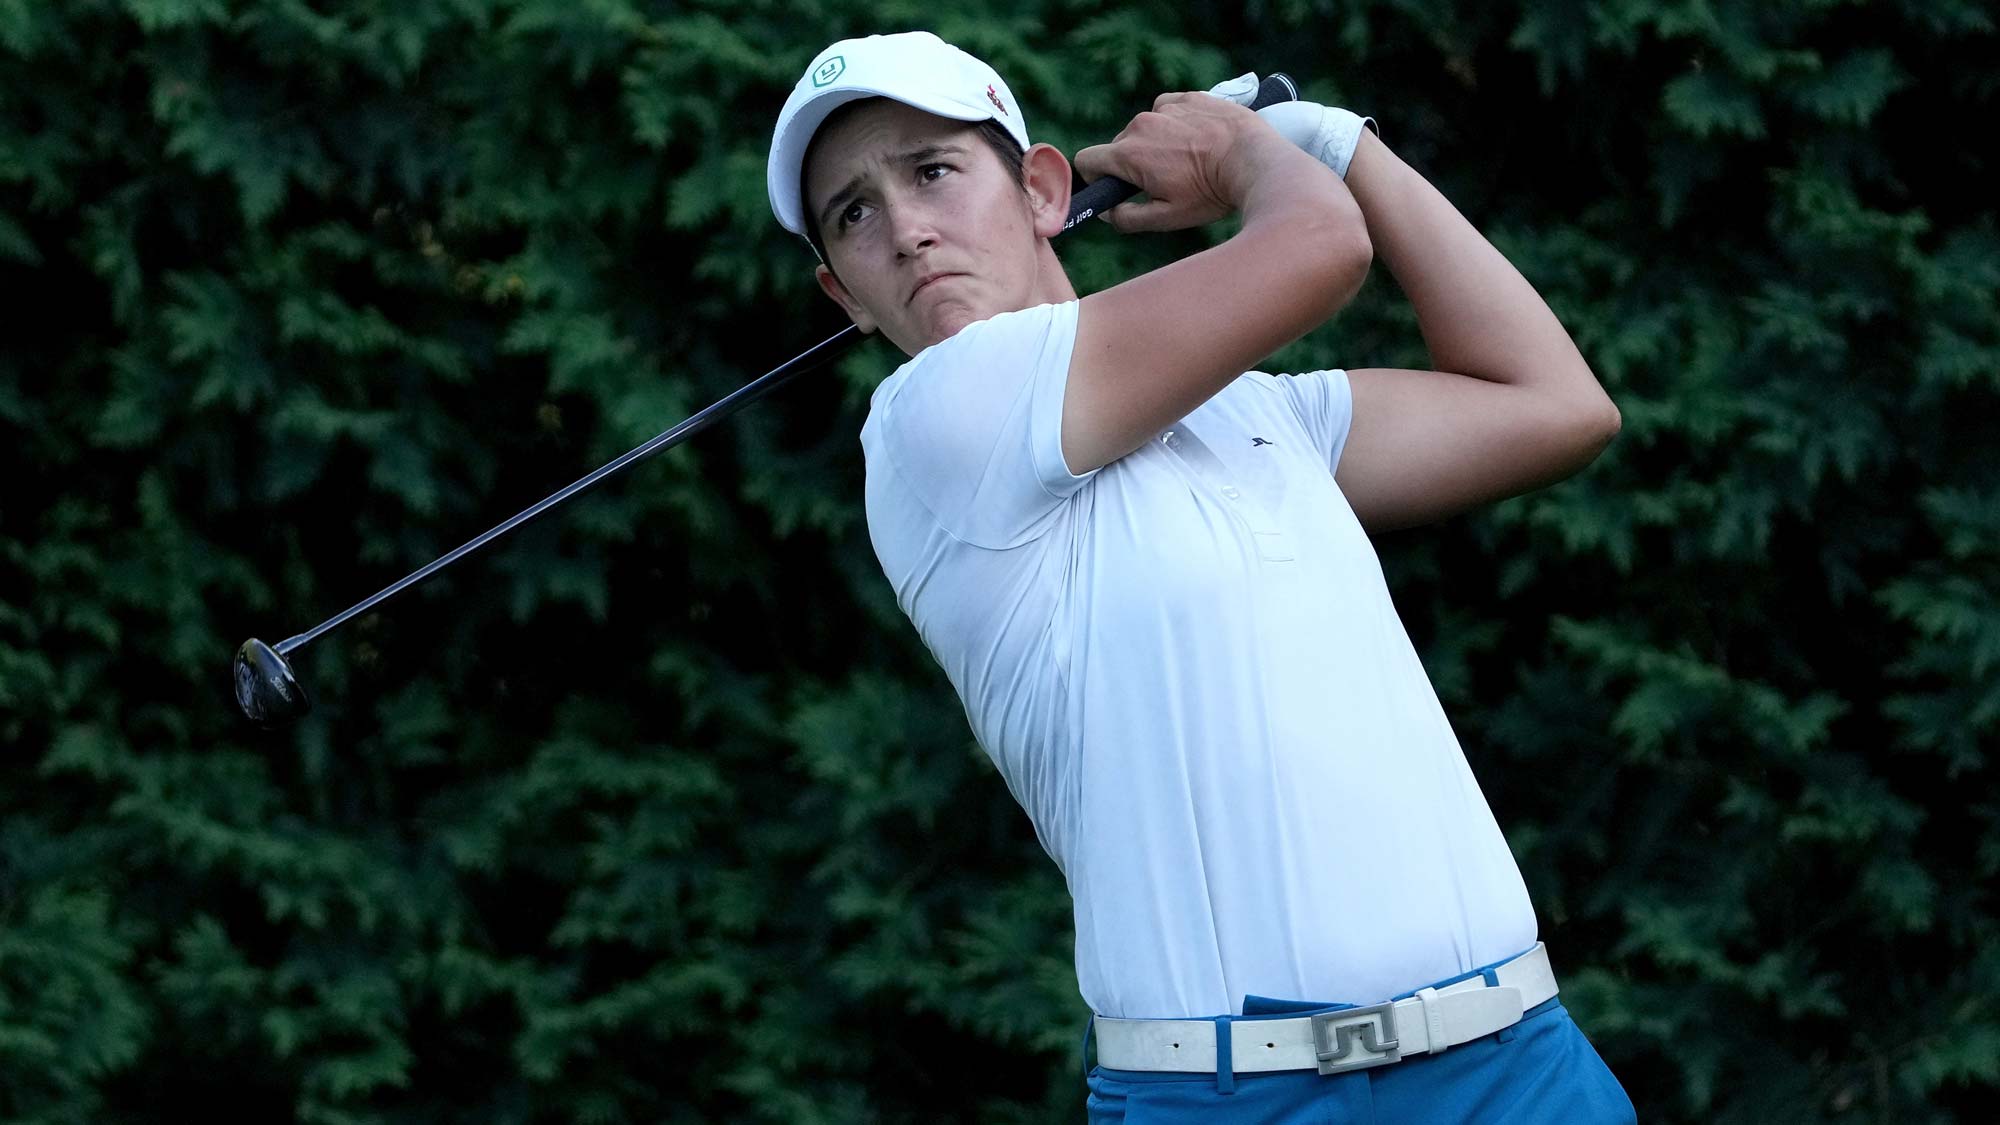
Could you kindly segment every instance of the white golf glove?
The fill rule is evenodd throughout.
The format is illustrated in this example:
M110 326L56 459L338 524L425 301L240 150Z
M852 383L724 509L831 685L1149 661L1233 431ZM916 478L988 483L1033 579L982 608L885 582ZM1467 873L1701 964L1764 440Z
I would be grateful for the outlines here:
M1364 126L1378 128L1372 118L1363 117L1344 109L1300 100L1275 104L1256 111L1285 138L1344 178ZM1207 93L1246 106L1254 102L1260 79L1253 71L1215 85Z

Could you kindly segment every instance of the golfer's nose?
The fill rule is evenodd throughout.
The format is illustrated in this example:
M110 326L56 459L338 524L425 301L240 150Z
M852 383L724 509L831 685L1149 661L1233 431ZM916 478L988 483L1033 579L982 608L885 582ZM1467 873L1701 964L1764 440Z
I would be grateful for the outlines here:
M889 217L896 249L902 256L912 256L934 247L938 239L936 225L929 209L911 201L898 205L892 205Z

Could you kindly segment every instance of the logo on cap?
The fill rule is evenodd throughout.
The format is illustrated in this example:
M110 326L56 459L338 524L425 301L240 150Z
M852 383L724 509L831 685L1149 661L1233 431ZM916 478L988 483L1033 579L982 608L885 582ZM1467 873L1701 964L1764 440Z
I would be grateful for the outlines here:
M998 94L994 85L989 84L986 90L987 96L991 102L1002 115L1006 115L1007 111Z
M812 82L815 87L824 87L838 78L844 73L845 65L844 57L837 55L828 59L817 68L812 75Z

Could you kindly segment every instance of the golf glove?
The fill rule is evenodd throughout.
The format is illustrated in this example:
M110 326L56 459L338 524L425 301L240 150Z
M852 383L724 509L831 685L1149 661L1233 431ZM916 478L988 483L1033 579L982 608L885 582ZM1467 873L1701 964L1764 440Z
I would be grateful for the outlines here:
M1364 126L1379 129L1373 119L1359 116L1347 110L1303 101L1291 101L1268 106L1257 112L1284 137L1344 178ZM1251 72L1218 84L1206 92L1246 106L1254 100L1259 84L1258 76Z

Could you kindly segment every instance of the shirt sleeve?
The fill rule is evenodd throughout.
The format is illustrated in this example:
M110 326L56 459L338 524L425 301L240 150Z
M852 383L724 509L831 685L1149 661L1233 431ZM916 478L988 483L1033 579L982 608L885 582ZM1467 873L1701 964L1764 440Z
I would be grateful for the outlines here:
M1352 406L1351 389L1347 373L1344 369L1328 369L1317 371L1279 375L1276 379L1296 415L1331 472L1337 471L1338 464L1351 424Z
M874 407L882 451L900 478L947 533L977 546L1003 550L1036 538L1050 523L1049 517L1095 473L1071 474L1061 452L1062 408L1077 325L1077 301L1008 312L968 326L947 340L925 350L892 377Z

